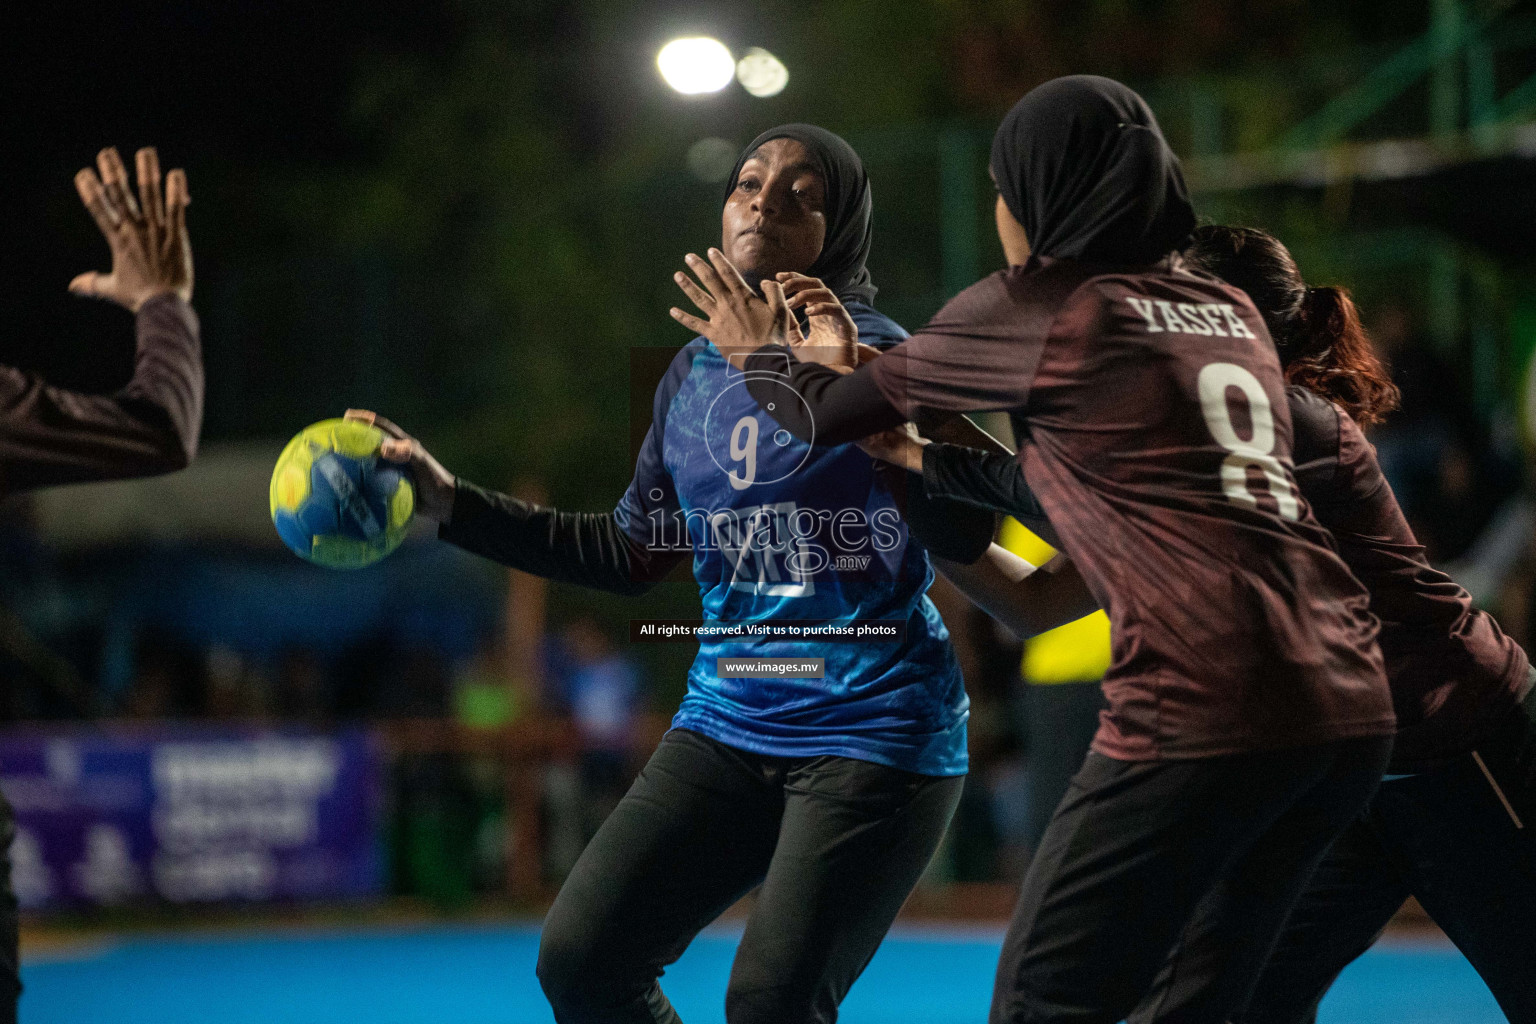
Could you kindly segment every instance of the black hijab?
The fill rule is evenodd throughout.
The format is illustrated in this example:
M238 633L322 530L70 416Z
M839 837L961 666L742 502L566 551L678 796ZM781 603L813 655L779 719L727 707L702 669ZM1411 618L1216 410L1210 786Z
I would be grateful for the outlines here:
M990 165L1004 203L1024 228L1032 253L1042 256L1117 263L1149 263L1184 247L1196 222L1177 157L1171 152L1150 109L1138 94L1113 79L1079 75L1057 78L1030 91L1007 113L994 138Z
M742 166L762 145L774 139L787 138L802 143L821 172L826 194L826 234L821 252L807 273L822 280L841 300L871 303L877 291L865 264L872 247L872 201L869 183L859 156L843 138L817 126L796 123L777 126L756 137L740 155L728 178L725 195L727 200L736 187Z

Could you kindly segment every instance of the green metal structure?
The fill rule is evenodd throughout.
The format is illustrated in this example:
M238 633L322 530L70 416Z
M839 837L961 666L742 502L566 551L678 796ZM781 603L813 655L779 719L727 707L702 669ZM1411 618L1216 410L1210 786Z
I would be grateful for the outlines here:
M1462 238L1424 226L1363 230L1349 226L1356 184L1418 178L1479 160L1536 160L1536 11L1530 3L1424 0L1428 30L1394 49L1309 57L1288 65L1234 69L1229 74L1196 76L1141 85L1175 147L1184 156L1190 187L1205 218L1259 223L1281 233L1292 243L1310 276L1362 287L1366 294L1388 290L1413 297L1426 333L1443 358L1465 369L1464 384L1474 405L1484 417L1517 407L1535 337L1524 337L1531 318L1519 313L1536 303L1536 275L1501 264ZM894 164L928 166L938 195L940 272L929 293L904 289L905 320L915 322L990 269L999 254L991 235L991 191L984 176L991 126L953 124L860 134L854 139L881 182ZM882 206L881 235L890 216Z

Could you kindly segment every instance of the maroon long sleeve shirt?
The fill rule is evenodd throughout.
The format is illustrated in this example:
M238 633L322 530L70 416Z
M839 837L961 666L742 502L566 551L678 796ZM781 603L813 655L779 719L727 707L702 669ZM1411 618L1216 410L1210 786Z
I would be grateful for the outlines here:
M1207 757L1393 733L1394 717L1368 592L1351 574L1294 484L1290 410L1278 361L1261 319L1245 294L1170 258L1157 265L1121 268L1035 258L964 290L912 337L846 377L814 364L795 364L788 378L801 402L778 401L770 413L790 431L838 444L928 412L1008 411L1013 417L1023 473L1112 625L1113 661L1103 683L1108 702L1093 749L1123 761ZM788 352L766 348L747 362L748 370L774 370Z
M1319 395L1293 384L1286 389L1293 430L1295 481L1322 526L1330 531L1347 566L1370 593L1371 609L1382 622L1379 638L1398 723L1390 772L1415 772L1477 748L1505 721L1528 692L1530 669L1526 653L1501 631L1493 617L1475 607L1468 592L1430 564L1407 523L1367 439L1347 413ZM1039 514L1039 505L1015 458L952 445L933 444L923 449L924 486L930 496L968 500L987 508Z
M190 306L175 295L163 294L144 302L136 316L137 348L134 376L123 389L107 395L86 394L55 387L22 370L0 365L0 495L57 484L147 476L183 469L195 455L203 415L204 379L198 318Z

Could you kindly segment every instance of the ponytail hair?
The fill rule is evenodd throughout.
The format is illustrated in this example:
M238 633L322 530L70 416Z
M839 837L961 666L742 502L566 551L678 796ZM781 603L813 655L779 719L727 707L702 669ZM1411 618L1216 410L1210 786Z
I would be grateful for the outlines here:
M1355 305L1346 289L1335 287L1307 288L1300 313L1297 335L1281 349L1286 380L1324 396L1344 408L1361 427L1368 427L1380 422L1399 405L1399 393L1362 324Z
M1287 382L1301 386L1341 406L1363 428L1380 422L1398 406L1400 397L1359 318L1357 308L1345 289L1334 287L1308 288L1287 248L1273 236L1254 228L1211 225L1197 228L1185 256L1191 264L1248 293L1266 323L1281 360Z

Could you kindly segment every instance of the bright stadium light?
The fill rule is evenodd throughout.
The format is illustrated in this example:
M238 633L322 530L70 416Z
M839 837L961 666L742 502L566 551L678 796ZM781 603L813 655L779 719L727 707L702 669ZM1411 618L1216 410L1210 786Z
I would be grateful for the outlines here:
M736 66L736 77L746 91L755 97L766 98L779 94L786 87L789 77L788 69L777 57L763 49L755 47L749 49Z
M657 56L657 67L666 83L677 92L690 95L716 92L727 86L736 73L736 63L728 48L718 40L708 37L687 37L673 40L662 47Z

